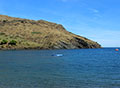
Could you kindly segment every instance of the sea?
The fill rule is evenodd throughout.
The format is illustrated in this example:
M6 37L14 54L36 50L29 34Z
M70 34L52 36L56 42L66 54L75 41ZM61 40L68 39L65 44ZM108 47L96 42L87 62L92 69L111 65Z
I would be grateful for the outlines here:
M114 50L117 48L103 48L101 49L81 49L61 50L10 50L0 51L0 88L120 88L120 50L118 51Z

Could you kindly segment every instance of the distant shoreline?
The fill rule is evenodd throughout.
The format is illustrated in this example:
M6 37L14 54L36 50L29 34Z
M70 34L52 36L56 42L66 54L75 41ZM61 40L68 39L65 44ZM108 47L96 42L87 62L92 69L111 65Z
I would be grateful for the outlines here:
M12 50L75 50L88 49L109 49L107 48L112 49L120 48L120 47L102 47L100 48L82 48L70 49L46 49L34 48L20 48L16 49L18 48L14 49L0 49L0 51L6 51L9 50L7 51Z
M71 50L84 49L104 49L102 48L82 48L70 49L45 49L33 48L19 48L17 49L0 49L0 51L2 51L6 50L4 51L9 50Z

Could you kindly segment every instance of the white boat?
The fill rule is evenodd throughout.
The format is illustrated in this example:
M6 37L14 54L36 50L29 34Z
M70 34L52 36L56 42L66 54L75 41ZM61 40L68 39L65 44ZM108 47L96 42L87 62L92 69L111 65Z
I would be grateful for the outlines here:
M51 56L55 56L59 57L63 56L63 54L55 54Z

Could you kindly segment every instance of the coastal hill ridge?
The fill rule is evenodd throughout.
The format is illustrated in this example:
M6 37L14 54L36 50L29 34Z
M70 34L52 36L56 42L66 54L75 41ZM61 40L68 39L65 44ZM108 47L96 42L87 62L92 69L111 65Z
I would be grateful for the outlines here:
M69 32L60 24L58 24L50 22L43 20L36 20L38 21L33 20L18 18L8 16L4 15L0 15L0 49L71 49L88 48L101 48L101 45L96 42L93 41L81 36L73 34L74 33Z

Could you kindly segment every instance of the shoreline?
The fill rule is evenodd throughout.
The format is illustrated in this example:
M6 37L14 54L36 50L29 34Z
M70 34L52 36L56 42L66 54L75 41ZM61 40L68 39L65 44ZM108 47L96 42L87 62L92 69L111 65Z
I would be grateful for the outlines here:
M8 49L0 49L0 51L15 50L71 50L84 49L103 49L103 47L99 48L77 48L71 49L73 48L69 49L46 49L34 48L20 48Z

